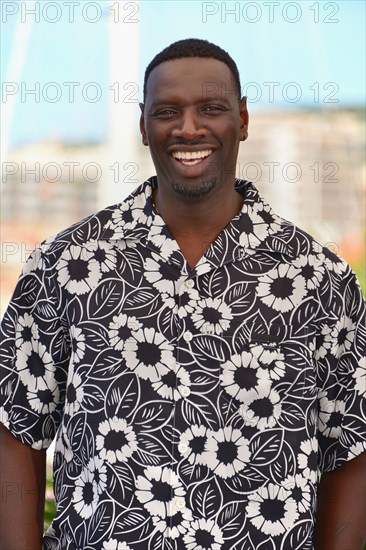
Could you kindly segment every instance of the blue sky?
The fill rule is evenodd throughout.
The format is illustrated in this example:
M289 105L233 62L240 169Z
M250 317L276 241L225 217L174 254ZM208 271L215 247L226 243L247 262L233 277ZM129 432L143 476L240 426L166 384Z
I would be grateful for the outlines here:
M249 96L251 108L292 108L301 106L338 107L363 104L365 89L365 41L364 37L365 3L361 1L316 2L305 0L294 2L234 2L160 1L149 0L136 3L120 2L120 17L136 19L140 37L138 84L141 90L145 66L157 52L173 41L189 37L205 38L216 43L228 51L236 61L241 75L242 89ZM108 14L117 2L99 1L103 16L94 24L82 17L82 9L86 4L96 4L83 0L75 8L74 23L69 22L69 10L63 1L53 2L59 6L60 20L54 23L46 21L55 17L56 11L51 9L33 25L15 100L15 109L9 139L11 145L46 139L60 139L68 142L101 141L107 136L108 103L111 93L108 89ZM15 5L19 8L18 17L27 2L2 2L2 81L7 80L9 74L7 70L13 45L14 31L17 17L6 13ZM80 91L84 85L95 81L102 92L102 97L94 103L84 100ZM55 81L62 93L60 100L54 103L46 101L42 95L45 85ZM29 93L22 101L21 93L35 86L38 81L41 92L38 103ZM79 82L81 86L75 87L75 103L69 102L69 89L63 82ZM129 51L120 51L121 82L125 82L124 67L129 55ZM269 102L269 85L270 81L275 91L274 102ZM92 19L97 12L91 5L86 16ZM3 95L2 110L6 109L9 103ZM298 102L291 102L299 92L301 96ZM327 97L339 102L325 104ZM51 96L56 90L48 86L47 91ZM259 91L262 95L261 100L254 101ZM95 90L91 86L88 90L91 95ZM270 5L274 11L271 22Z

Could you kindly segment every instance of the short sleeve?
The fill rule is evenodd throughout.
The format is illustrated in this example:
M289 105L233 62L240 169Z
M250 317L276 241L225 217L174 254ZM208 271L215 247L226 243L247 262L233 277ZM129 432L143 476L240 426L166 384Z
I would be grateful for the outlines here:
M319 445L319 468L321 472L331 471L366 451L366 375L365 352L366 333L365 304L357 278L345 261L335 264L339 272L332 272L326 284L327 288L328 302L325 309L326 319L318 335L315 355L318 380L318 423Z
M47 449L55 435L62 416L70 348L67 335L62 323L61 314L60 297L56 287L52 268L47 254L47 245L42 245L31 254L25 265L1 324L0 420L16 438L35 449Z

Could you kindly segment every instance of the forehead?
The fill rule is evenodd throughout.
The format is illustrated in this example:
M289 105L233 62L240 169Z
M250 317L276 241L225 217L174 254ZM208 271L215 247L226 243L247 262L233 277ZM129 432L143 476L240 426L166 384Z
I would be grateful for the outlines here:
M213 58L188 58L171 60L161 63L152 70L147 81L146 94L146 103L152 103L158 101L162 101L166 98L173 97L181 97L194 96L198 98L205 99L212 97L231 95L235 96L235 88L232 74L228 66L224 63Z

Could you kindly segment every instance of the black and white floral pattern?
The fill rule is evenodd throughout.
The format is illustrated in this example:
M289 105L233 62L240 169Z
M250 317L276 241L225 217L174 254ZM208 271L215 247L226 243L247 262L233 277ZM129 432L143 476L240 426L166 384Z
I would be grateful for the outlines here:
M1 420L19 440L36 449L47 448L55 436L54 480L57 514L43 541L45 550L205 550L312 549L318 471L330 471L366 450L366 383L364 303L356 278L347 264L295 226L273 213L250 182L236 180L236 190L244 197L243 211L226 226L192 271L152 203L151 194L158 181L153 176L120 205L107 208L45 241L28 259L2 324Z

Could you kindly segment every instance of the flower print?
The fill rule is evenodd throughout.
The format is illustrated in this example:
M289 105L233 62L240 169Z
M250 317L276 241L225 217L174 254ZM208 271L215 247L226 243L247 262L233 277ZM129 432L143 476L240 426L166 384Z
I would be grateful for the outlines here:
M285 358L284 354L281 352L277 346L271 349L268 348L261 344L250 345L250 351L257 360L261 366L267 370L268 368L268 373L271 380L278 380L284 376L286 367L285 362L284 363Z
M187 458L190 464L197 464L206 465L205 450L207 440L208 430L205 426L201 426L193 424L186 431L182 433L179 444L185 448L186 447L188 451L184 454ZM178 449L182 447L178 446Z
M248 206L244 205L240 218L240 227L241 231L239 241L240 245L246 248L254 248L262 242L268 235L268 225L261 216Z
M93 257L93 253L80 246L73 245L63 253L58 265L58 281L61 286L66 288L68 292L80 295L85 293L96 287L102 275L98 261Z
M137 449L136 436L131 426L128 425L125 419L115 417L105 420L99 424L98 430L101 435L96 435L96 448L99 452L100 458L113 464L119 461L126 462L135 450Z
M161 532L165 538L176 539L186 532L187 528L186 525L193 520L192 512L187 508L183 510L179 510L174 515L163 518L158 516L153 516L152 521L155 527Z
M93 456L89 461L87 467L90 473L93 477L93 482L96 482L97 490L99 495L105 491L107 484L107 468L103 460L96 456Z
M187 524L187 533L182 537L185 544L185 548L188 550L220 550L224 543L223 532L213 519L199 519Z
M366 451L366 443L364 442L357 442L357 443L351 446L348 451L347 460L350 460L358 456L362 453Z
M181 287L179 294L176 298L178 309L177 314L181 319L191 315L195 311L197 306L197 302L199 301L199 294L197 290L193 288L187 288L184 283Z
M126 542L119 542L115 539L108 539L110 540L104 542L103 545L103 550L131 550L133 549L129 546L128 546Z
M38 389L34 389L29 386L27 393L27 399L31 408L38 413L44 415L52 413L56 408L59 402L59 389L55 384L52 388Z
M73 372L71 377L67 384L65 404L65 412L71 416L76 413L79 409L84 396L84 392L82 384L82 380L80 376L77 372Z
M190 377L188 372L182 367L178 366L177 371L164 366L161 366L159 370L159 376L157 380L152 382L152 386L157 393L166 399L177 401L182 398L180 391L183 386L190 386Z
M163 221L160 216L156 216L153 224L150 229L149 234L149 239L154 246L160 251L160 255L167 259L171 257L173 253L180 249L179 248L177 242L172 238Z
M116 268L116 252L114 248L112 248L111 244L105 241L100 241L91 244L88 249L92 252L94 260L98 262L101 272L105 273Z
M242 404L239 411L244 421L244 425L255 427L261 431L267 428L271 428L275 426L281 414L282 409L279 394L274 389L268 389L268 390L257 395L257 397L253 398L248 402Z
M144 275L148 282L150 283L161 292L167 293L171 296L175 296L177 289L187 277L181 275L179 269L175 266L162 261L158 254L152 253L152 257L145 260L144 265Z
M242 436L242 432L229 426L226 426L215 432L209 431L206 444L204 457L209 468L217 475L225 479L233 476L244 468L250 459L249 441Z
M37 325L35 324L33 316L25 312L24 316L19 316L17 320L15 341L17 349L23 345L28 344L24 349L28 348L31 352L31 344L32 340L39 340L39 334Z
M292 528L299 516L296 503L292 496L292 492L270 482L267 486L262 487L248 496L249 503L246 507L246 513L251 522L258 530L271 537L275 537L281 535Z
M161 333L156 331L152 328L146 328L134 332L130 338L125 343L122 355L126 361L127 366L132 370L140 377L145 380L149 379L152 383L158 381L160 377L160 372L163 367L175 367L175 362L173 354L173 347L164 337Z
M301 270L301 274L305 280L307 289L312 290L316 289L320 284L323 278L325 270L323 263L316 255L310 254L308 255L301 255L294 261L293 265Z
M282 485L286 490L290 492L293 499L297 504L298 511L301 513L305 513L311 509L311 505L312 499L310 489L309 480L305 478L299 474L293 476L289 476L283 480Z
M125 314L121 314L117 316L114 316L112 320L109 325L109 339L110 343L116 350L120 350L124 349L125 342L130 338L133 332L138 330L142 328L142 324L134 317L129 317Z
M134 217L133 217L131 205L131 201L125 201L120 203L117 208L113 209L112 217L108 225L107 229L117 230L123 231L123 229L129 229L134 227L135 225Z
M258 277L257 293L263 303L272 308L278 311L285 312L300 304L306 294L305 281L304 277L300 274L300 270L291 265L280 264L279 267L272 269L265 275Z
M82 470L80 477L75 480L75 489L73 493L73 505L77 513L84 519L89 518L94 512L97 506L99 500L97 483L92 472L87 467Z
M353 374L353 378L354 377L356 381L355 388L358 393L362 396L366 397L366 358L362 357L358 362L358 366Z
M227 393L233 397L245 403L257 397L260 392L270 388L271 384L268 371L259 367L257 360L251 353L245 351L240 354L235 354L231 356L230 360L224 363L222 367L222 372L220 375L221 384Z
M200 300L195 306L194 312L191 316L193 322L196 328L202 331L200 332L220 335L229 328L233 316L231 312L231 308L219 299L205 298L207 299Z
M304 441L300 444L300 448L301 452L297 455L298 465L302 471L302 475L306 478L312 483L315 483L317 479L317 470L318 448L318 439L314 437Z
M331 336L333 343L331 348L331 352L334 356L338 358L344 353L350 350L351 348L355 333L355 325L349 317L345 316L338 320L335 326L332 331Z
M263 221L268 227L269 233L274 233L278 231L281 227L281 218L274 213L269 205L261 201L253 204L253 212L257 214Z
M30 347L26 341L17 351L17 365L20 378L23 384L33 391L44 390L55 387L55 382L54 378L55 372L55 368L53 360L51 356L48 352L46 346L42 344L39 340L33 340L32 338Z
M63 423L61 426L60 434L56 440L55 451L60 453L67 463L70 463L73 459L74 454L72 448L70 440L68 434L67 429Z
M327 437L338 439L342 432L342 426L345 410L345 402L341 400L330 401L326 396L326 392L322 392L318 397L319 405L319 429L322 434Z
M80 362L83 358L85 354L85 336L80 328L79 328L71 324L70 329L71 346L73 355L73 363L75 364Z
M176 503L177 499L185 497L185 491L176 473L170 467L163 467L151 466L144 469L144 476L138 475L136 482L136 489L135 494L140 503L145 507L152 516L158 516L162 518L176 514L178 510Z
M317 337L317 348L315 351L315 360L323 359L327 354L331 347L332 343L332 339L331 335L332 329L328 325L324 325L321 330Z

